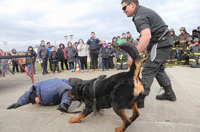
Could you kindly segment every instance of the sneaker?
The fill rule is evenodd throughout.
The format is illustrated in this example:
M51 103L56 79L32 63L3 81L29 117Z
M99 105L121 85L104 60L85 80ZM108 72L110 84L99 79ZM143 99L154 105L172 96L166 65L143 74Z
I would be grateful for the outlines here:
M99 71L99 69L96 69L96 71Z
M80 71L83 73L84 73L84 70Z
M54 70L53 72L52 70L52 74L55 74Z
M85 70L85 72L88 72L88 70Z
M4 76L6 75L2 76L2 77L6 77Z
M96 70L92 69L92 72Z
M60 74L60 71L58 71L56 72Z
M70 71L73 72L73 70Z
M46 75L47 74L43 72L42 75Z

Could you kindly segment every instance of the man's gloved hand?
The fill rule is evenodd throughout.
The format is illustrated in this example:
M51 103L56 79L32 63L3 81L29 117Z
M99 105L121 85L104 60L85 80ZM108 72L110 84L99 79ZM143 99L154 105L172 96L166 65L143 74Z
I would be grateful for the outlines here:
M11 105L6 109L15 109L21 106L21 104L17 103L15 103Z
M69 105L64 103L62 105L61 103L57 109L58 110L62 111L60 112L64 112L68 113L68 111Z

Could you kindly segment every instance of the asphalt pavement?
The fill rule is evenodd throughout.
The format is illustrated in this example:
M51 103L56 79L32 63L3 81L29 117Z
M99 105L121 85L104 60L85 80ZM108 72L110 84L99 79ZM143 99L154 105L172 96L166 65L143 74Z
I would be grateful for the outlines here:
M13 110L7 110L6 108L10 105L16 102L21 95L28 91L32 84L31 79L23 74L17 74L14 76L9 74L4 78L0 78L0 132L70 132L114 132L116 127L122 126L122 122L119 116L116 115L112 109L104 109L99 112L96 117L90 115L84 119L81 123L73 124L69 124L68 122L70 118L79 116L76 114L70 114L62 113L55 109L59 106L42 106L29 104ZM159 101L155 99L156 95L159 94L160 88L155 78L151 90L151 94L145 99L145 108L139 110L140 114L139 118L126 129L126 132L196 132L200 132L200 70L187 67L175 67L171 68L167 68L166 70L172 82L173 88L177 97L177 102ZM80 73L71 73L70 71L66 71L59 74L52 74L44 76L39 73L35 75L35 82L37 82L53 78L66 78L75 77L83 79L91 79L104 74L108 76L118 73L123 71L110 70L104 72L100 71L96 72ZM84 105L77 109L78 102L73 102L69 109L70 111L83 110ZM126 112L130 117L133 110L126 110Z

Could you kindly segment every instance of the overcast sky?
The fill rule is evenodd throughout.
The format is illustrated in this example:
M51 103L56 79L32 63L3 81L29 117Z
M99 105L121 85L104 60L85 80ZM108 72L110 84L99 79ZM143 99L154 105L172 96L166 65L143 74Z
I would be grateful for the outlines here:
M130 31L133 37L135 38L139 35L136 30L131 18L127 18L121 9L121 0L53 0L0 0L0 48L5 49L3 42L7 40L9 50L15 48L19 51L26 50L29 45L34 46L40 43L41 40L50 41L52 45L55 45L55 41L57 42L57 46L61 42L66 44L63 36L73 34L74 38L73 42L78 41L81 37L85 42L90 36L91 31L95 32L97 37L102 40L111 41L113 36L120 36L124 32ZM200 0L139 0L140 4L144 6L148 7L156 11L164 20L169 27L175 29L177 36L179 33L179 28L183 26L186 27L187 31L191 33L193 29L200 25L199 8Z

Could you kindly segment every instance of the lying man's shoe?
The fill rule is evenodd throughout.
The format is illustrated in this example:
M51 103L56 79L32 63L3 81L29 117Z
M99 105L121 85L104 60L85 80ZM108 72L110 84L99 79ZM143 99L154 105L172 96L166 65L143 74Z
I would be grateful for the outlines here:
M64 103L62 105L61 103L57 109L58 110L62 111L60 112L64 112L68 113L68 111L69 105Z

